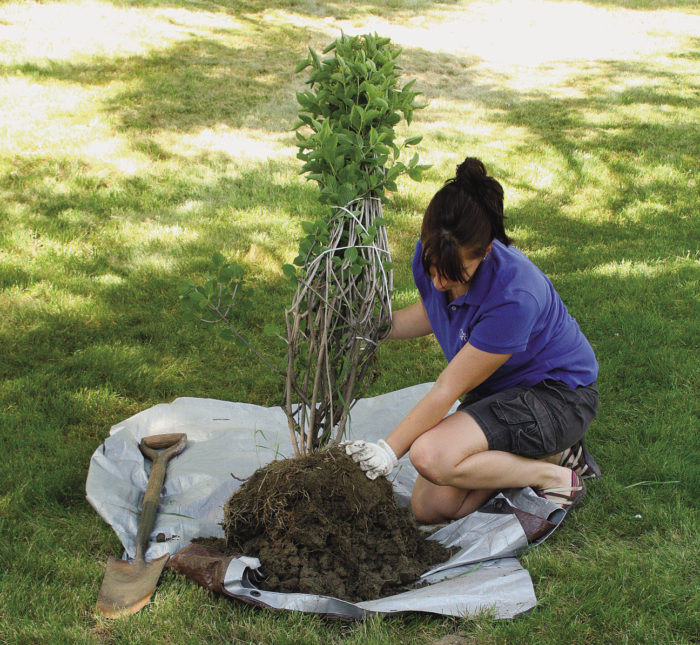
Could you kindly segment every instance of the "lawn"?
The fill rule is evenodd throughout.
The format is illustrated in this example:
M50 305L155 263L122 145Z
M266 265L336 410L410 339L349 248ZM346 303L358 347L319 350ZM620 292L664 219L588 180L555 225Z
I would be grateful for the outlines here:
M698 509L698 341L700 89L700 13L695 2L679 0L487 0L293 1L75 0L0 4L0 449L0 643L442 643L692 643L700 633ZM505 186L509 234L549 276L598 353L601 406L588 440L605 477L590 484L585 504L547 542L520 558L532 576L540 606L511 622L412 615L345 624L302 615L259 611L222 599L167 571L148 609L114 622L96 617L93 608L108 556L121 553L118 538L84 500L89 458L115 423L151 406L185 396L279 405L284 382L248 353L192 321L177 300L178 281L203 275L215 250L246 267L248 278L235 315L250 339L275 361L283 356L261 332L266 323L281 324L292 291L280 268L295 256L302 222L322 214L315 187L302 179L290 128L296 119L295 93L305 80L293 70L309 45L320 49L341 32L379 32L401 45L405 78L415 78L429 104L402 133L424 135L418 151L431 167L420 184L405 178L385 209L395 270L394 308L417 300L408 265L427 200L467 154L480 157ZM436 379L444 362L434 338L384 344L379 353L380 374L368 393L377 394Z

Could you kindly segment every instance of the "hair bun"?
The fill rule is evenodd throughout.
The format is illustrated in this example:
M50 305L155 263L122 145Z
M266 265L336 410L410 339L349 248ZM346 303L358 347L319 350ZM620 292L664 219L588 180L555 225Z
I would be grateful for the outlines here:
M457 166L456 171L455 182L466 187L477 185L487 177L486 169L484 165L479 159L472 157L467 157L462 163Z

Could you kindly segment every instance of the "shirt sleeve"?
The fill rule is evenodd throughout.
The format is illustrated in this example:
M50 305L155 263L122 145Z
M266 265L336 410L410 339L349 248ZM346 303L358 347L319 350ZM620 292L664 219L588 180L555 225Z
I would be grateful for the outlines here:
M421 258L422 254L422 245L420 239L419 239L416 244L414 255L412 262L412 271L415 284L422 299L425 301L429 294L429 281L423 269Z
M518 290L509 298L491 307L481 315L473 328L469 338L469 343L478 349L492 353L510 354L525 351L539 314L539 307L535 298L527 292Z

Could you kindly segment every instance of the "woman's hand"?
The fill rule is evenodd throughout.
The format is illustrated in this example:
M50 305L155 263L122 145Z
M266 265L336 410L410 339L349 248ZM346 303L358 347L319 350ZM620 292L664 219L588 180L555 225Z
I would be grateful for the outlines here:
M510 358L511 354L493 354L479 350L467 343L457 354L442 372L431 389L412 409L387 438L393 447L396 455L403 456L419 436L441 422L451 407L461 395L472 390L492 374Z
M369 479L373 480L380 476L386 476L390 474L398 464L398 460L393 450L384 440L381 439L376 443L367 442L363 440L349 441L339 444L344 447L346 452L361 468Z

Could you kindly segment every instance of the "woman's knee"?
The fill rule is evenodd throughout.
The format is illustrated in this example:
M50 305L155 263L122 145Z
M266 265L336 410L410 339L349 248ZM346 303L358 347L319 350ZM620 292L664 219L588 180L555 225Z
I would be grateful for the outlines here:
M410 449L409 454L411 461L421 475L430 482L439 485L450 485L457 469L462 472L465 459L479 452L488 450L488 442L481 428L470 415L462 412L456 412L446 418L432 429L417 438L413 443Z
M439 446L424 435L414 441L409 452L409 457L412 463L420 475L430 482L437 485L446 485L444 480L447 470L445 462L445 456Z

